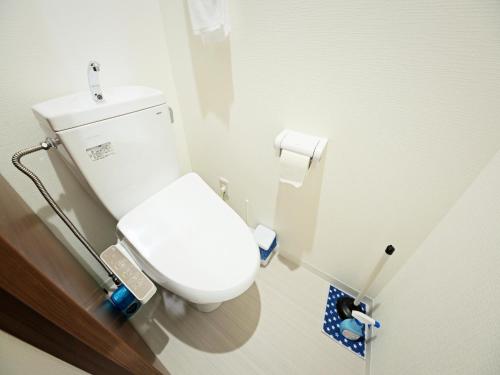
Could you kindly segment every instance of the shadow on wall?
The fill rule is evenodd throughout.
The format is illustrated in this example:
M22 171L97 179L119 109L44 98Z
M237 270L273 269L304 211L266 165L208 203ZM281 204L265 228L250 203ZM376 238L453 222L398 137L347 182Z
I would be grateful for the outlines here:
M319 163L313 162L301 188L295 188L290 185L279 182L274 223L274 227L279 235L280 254L284 255L293 262L284 262L291 269L295 269L302 259L304 253L311 251L313 246L316 228L317 215L323 178L324 166L326 157L323 157Z
M230 120L231 108L234 96L233 88L231 55L230 38L226 38L223 42L203 44L200 37L194 36L192 30L188 27L186 31L189 37L189 45L191 54L193 73L196 82L198 98L201 111L204 117L211 113L227 126L229 126ZM186 25L191 26L190 17L188 13L187 4L184 3L184 12L186 20Z
M156 354L160 354L168 343L170 334L189 346L205 352L216 353L223 353L235 350L245 344L252 336L259 322L261 309L260 295L255 282L244 294L232 300L224 302L218 309L209 313L202 313L187 304L185 315L178 317L171 316L166 313L162 299L162 288L158 286L158 291L151 301L142 307L140 311L133 319L134 326L141 334L146 342Z

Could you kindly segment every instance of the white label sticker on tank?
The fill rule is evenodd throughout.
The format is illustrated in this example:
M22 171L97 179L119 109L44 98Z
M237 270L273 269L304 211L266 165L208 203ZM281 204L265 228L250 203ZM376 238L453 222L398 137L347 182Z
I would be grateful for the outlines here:
M107 142L93 147L87 148L86 151L92 161L96 161L102 159L106 157L114 154L111 142Z

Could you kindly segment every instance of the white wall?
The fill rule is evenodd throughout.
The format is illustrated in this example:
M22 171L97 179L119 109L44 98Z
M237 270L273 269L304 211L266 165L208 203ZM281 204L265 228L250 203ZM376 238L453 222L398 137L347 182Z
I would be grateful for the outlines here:
M377 297L374 315L382 321L382 327L373 343L372 370L374 375L471 375L500 374L500 330L498 289L500 282L500 157L499 152L409 260Z
M31 1L1 0L0 5L0 52L2 61L0 65L0 172L22 196L37 214L49 224L52 230L70 246L75 254L79 254L88 259L87 254L46 204L32 183L11 165L10 158L15 151L36 144L45 137L31 112L31 105L51 98L87 89L86 69L89 60L94 59L102 64L101 80L104 88L116 85L131 84L147 85L163 90L175 112L177 140L183 171L190 170L182 127L182 120L171 75L169 58L166 46L158 1L127 1L119 0L107 1L45 0ZM76 221L91 242L100 250L114 242L114 220L103 208L85 193L56 155L41 154L26 157L26 164L34 169L41 177L50 191L72 219ZM93 267L100 268L90 260Z
M0 330L0 373L4 375L24 375L28 374L47 375L83 375L88 373L39 349Z
M229 2L232 31L230 41L217 46L203 46L192 35L183 0L172 1L160 0L174 75L183 116L193 168L216 189L219 175L229 179L229 203L243 216L245 198L250 200L250 224L260 222L276 228L281 237L283 251L357 288L387 244L394 243L398 252L370 293L374 296L411 255L500 147L499 107L500 85L500 2L479 0L402 1L396 2L362 1L293 0L253 1L233 0ZM298 191L278 185L278 161L272 148L274 138L284 127L328 137L330 141L325 161L314 170L304 189Z

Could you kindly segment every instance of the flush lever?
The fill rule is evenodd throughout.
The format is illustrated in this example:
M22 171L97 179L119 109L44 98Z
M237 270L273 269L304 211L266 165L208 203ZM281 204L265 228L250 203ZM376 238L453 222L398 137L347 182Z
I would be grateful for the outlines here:
M95 61L90 61L88 67L87 73L88 75L88 80L89 88L92 97L95 102L102 102L104 99L102 92L99 78L100 64Z

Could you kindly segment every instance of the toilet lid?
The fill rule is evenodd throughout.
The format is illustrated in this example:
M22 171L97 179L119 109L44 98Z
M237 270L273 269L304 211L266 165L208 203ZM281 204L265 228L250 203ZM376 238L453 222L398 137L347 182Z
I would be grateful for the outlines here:
M118 222L118 231L133 247L132 252L146 272L158 282L172 291L196 303L209 303L221 301L235 297L248 288L254 280L259 264L259 252L250 230L241 218L195 173L190 173L175 181L129 212Z

